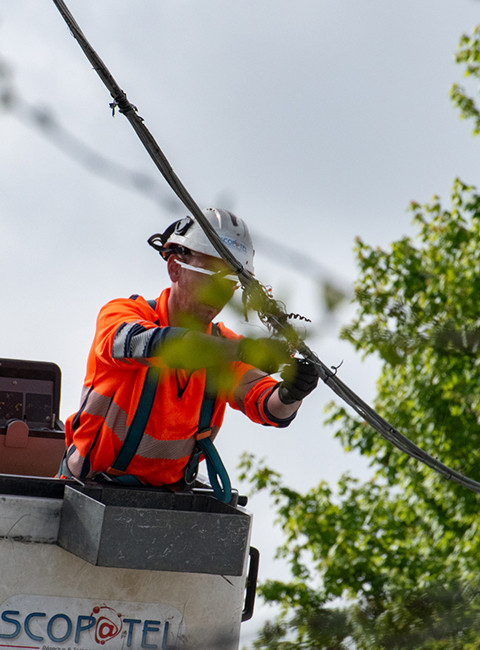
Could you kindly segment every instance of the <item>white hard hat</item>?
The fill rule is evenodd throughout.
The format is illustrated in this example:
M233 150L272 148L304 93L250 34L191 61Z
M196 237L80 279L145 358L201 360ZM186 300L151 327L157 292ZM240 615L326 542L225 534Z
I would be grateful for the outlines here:
M254 254L253 244L247 227L243 220L226 210L215 208L208 208L202 211L205 217L215 230L221 241L247 271L254 272L253 264ZM186 217L171 225L162 235L154 235L148 241L164 255L172 245L178 245L190 250L218 258L222 258L208 239L200 225L190 217ZM153 245L156 237L160 237L162 246Z

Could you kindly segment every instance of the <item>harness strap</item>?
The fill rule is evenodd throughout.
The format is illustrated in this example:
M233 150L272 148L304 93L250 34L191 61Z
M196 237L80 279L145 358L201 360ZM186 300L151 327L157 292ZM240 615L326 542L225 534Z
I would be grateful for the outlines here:
M149 418L153 404L157 388L160 370L155 367L150 367L146 374L142 391L137 408L122 445L113 463L107 472L115 476L122 476L136 452L144 433L145 428Z
M75 448L70 447L69 449L65 449L63 456L61 460L59 469L56 478L60 478L62 475L70 479L75 479L68 466L68 459L71 454L75 451Z
M198 441L197 443L206 460L207 469L209 478L215 497L220 501L226 503L230 503L232 496L230 480L226 469L216 448L210 438L205 438Z
M150 299L146 301L152 309L155 310L156 310L156 308L157 304L155 299Z
M99 473L94 477L96 482L103 483L116 483L121 484L127 486L144 486L145 484L140 478L133 474L121 473L117 475L113 472L111 467L107 472Z
M225 503L229 503L232 496L230 479L223 463L211 439L211 427L216 397L210 390L212 369L207 368L204 395L201 408L195 446L184 473L184 479L187 485L192 485L197 477L202 454L205 459L209 478L215 497ZM221 336L220 329L215 322L212 326L212 335Z
M134 475L127 474L126 470L137 450L141 440L152 409L158 383L159 373L159 369L154 367L150 367L146 374L142 391L137 408L119 452L111 466L107 470L106 474L110 479L114 481L132 485L142 484L139 478ZM156 309L156 300L147 300L148 303L152 309Z

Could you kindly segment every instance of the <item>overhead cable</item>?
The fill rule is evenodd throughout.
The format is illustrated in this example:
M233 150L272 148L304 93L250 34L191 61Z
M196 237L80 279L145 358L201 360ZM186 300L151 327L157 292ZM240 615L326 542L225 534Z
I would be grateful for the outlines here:
M170 186L194 217L215 249L238 275L241 281L249 283L252 276L239 262L216 235L203 213L180 180L145 124L143 118L138 114L137 109L128 99L126 94L120 87L104 63L90 44L65 4L62 0L53 0L72 33L95 70L111 94L113 101L110 106L114 112L117 108L127 118L155 164Z
M480 492L480 483L448 467L418 447L385 420L336 376L336 370L329 369L307 345L298 333L288 321L288 316L283 309L281 303L273 299L266 288L246 270L224 245L176 174L162 151L138 114L137 109L128 99L98 55L87 40L77 23L62 0L53 0L75 38L112 96L113 101L110 105L113 110L117 108L129 121L157 167L177 195L197 221L216 250L238 276L240 280L250 308L255 309L263 323L277 334L284 337L297 352L317 366L321 380L348 404L386 440L410 456L422 462L445 477L454 481L475 492Z

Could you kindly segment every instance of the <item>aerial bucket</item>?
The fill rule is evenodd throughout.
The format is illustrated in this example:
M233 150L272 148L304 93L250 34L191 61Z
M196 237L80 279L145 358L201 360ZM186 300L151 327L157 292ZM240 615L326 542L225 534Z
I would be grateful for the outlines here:
M250 546L251 516L240 504L246 501L235 492L231 505L216 501L209 486L198 484L186 493L165 488L133 487L49 478L23 470L21 449L25 466L31 471L33 448L43 471L50 461L57 469L64 449L58 442L63 433L56 417L59 371L54 365L0 359L0 648L41 650L116 650L150 648L173 650L238 649L241 622L252 616L259 554ZM43 422L25 419L34 394L43 396L33 401L42 407L34 413L47 419ZM46 450L42 461L42 439Z

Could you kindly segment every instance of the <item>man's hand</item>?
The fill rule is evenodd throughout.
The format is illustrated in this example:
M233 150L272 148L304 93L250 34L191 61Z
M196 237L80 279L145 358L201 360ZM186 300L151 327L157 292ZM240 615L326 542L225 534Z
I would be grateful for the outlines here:
M317 385L319 377L318 371L316 367L310 360L295 358L284 368L281 375L282 379L278 389L278 397L283 404L290 404L301 400L313 391Z

